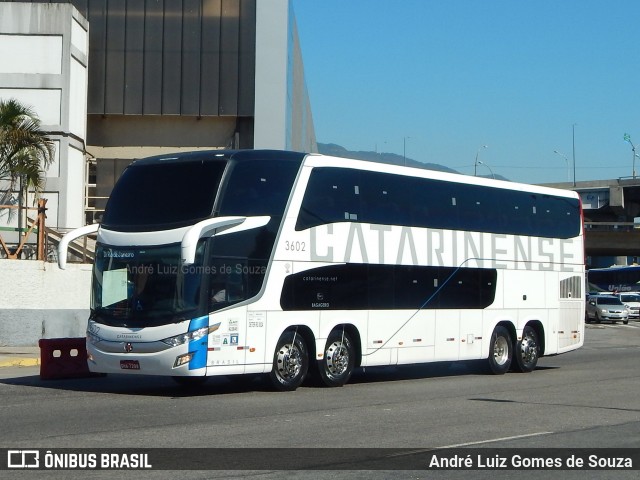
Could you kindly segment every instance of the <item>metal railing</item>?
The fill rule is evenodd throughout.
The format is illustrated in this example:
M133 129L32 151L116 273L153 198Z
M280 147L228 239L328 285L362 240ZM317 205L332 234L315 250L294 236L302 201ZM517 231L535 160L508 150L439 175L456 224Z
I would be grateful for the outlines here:
M62 238L70 229L54 229L46 226L46 199L39 199L37 207L19 207L15 205L0 205L0 209L17 209L21 208L26 212L27 228L18 227L4 229L18 233L18 242L5 241L0 231L0 258L15 260L21 259L30 260L39 260L53 262L57 262L57 246ZM85 236L70 243L69 248L70 262L83 263L93 262L95 255L95 235L93 238ZM29 218L28 211L37 211L37 218ZM36 237L35 244L32 238L33 233Z
M32 233L36 233L37 237L35 252L37 260L45 260L45 233L46 205L47 199L39 199L36 207L22 207L14 205L0 205L0 209L10 209L23 210L28 214L29 210L34 210L38 213L35 219L31 219L27 217L27 228L20 227L15 230L19 233L19 241L17 245L8 245L0 234L0 252L4 258L15 260L21 258L22 254L28 252L32 252L32 247L25 248L29 238Z
M623 232L628 232L640 230L640 224L632 222L586 222L585 220L584 226L586 231L593 231L595 230L600 231Z

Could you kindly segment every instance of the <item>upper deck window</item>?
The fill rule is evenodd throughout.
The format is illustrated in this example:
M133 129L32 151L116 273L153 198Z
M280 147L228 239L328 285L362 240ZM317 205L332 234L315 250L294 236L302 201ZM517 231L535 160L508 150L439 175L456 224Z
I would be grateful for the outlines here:
M355 221L363 223L483 232L553 238L571 238L580 234L581 222L578 199L509 189L345 168L317 167L312 172L304 197L296 225L296 230L302 230L324 224Z
M257 159L239 161L230 166L216 209L219 216L231 216L235 215L250 216L268 215L273 216L282 216L300 165L291 161L275 159L264 160Z
M181 227L211 216L218 188L227 162L222 159L218 161L169 161L162 163L139 165L134 164L127 168L116 184L107 204L102 224L107 228L132 231L143 231Z

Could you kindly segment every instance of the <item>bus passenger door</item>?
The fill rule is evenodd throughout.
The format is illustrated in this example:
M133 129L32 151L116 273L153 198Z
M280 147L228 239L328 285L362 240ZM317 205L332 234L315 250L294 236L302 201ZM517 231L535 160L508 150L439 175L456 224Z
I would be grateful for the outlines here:
M435 361L451 361L459 359L460 335L460 310L454 309L436 310L435 335Z
M369 312L369 321L367 345L367 365L406 364L433 361L434 349L434 326L435 312L430 310L423 310L416 312L409 310L397 310L391 311L378 310Z
M270 358L269 353L265 351L266 337L267 312L263 311L247 311L247 321L245 359L246 364L245 373L266 373L271 365L265 363L267 358Z
M396 357L394 349L396 345L394 334L398 329L398 325L393 320L393 312L383 310L369 311L366 344L365 350L363 353L362 366L389 365L397 363Z
M483 340L490 340L482 338L483 324L482 320L483 310L461 310L460 315L459 360L474 359L479 359L482 352L482 344Z

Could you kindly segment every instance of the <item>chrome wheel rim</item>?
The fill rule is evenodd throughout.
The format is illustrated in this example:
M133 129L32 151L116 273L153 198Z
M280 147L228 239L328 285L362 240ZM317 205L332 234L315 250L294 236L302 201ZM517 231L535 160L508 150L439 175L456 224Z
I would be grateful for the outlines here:
M339 341L333 341L327 348L325 352L325 356L327 372L332 376L337 377L343 374L347 371L349 364L349 352L343 342Z
M523 338L521 343L520 352L521 357L524 362L528 364L533 363L537 358L537 345L533 336L528 335Z
M507 340L504 336L500 336L496 338L494 346L493 353L494 359L497 365L504 365L508 360L509 349L509 345Z
M296 347L290 344L285 344L279 350L276 359L277 371L280 377L288 381L297 377L300 373L302 366L302 358L300 350Z

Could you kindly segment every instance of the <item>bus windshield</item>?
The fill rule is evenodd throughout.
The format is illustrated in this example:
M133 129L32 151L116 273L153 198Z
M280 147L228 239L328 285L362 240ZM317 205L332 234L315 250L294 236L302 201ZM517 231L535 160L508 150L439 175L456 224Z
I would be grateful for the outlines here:
M148 247L117 247L97 246L92 288L92 317L99 318L101 323L126 326L148 326L168 323L179 320L185 316L193 317L199 314L200 296L204 242L201 242L196 255L196 264L186 267L181 265L180 244Z

